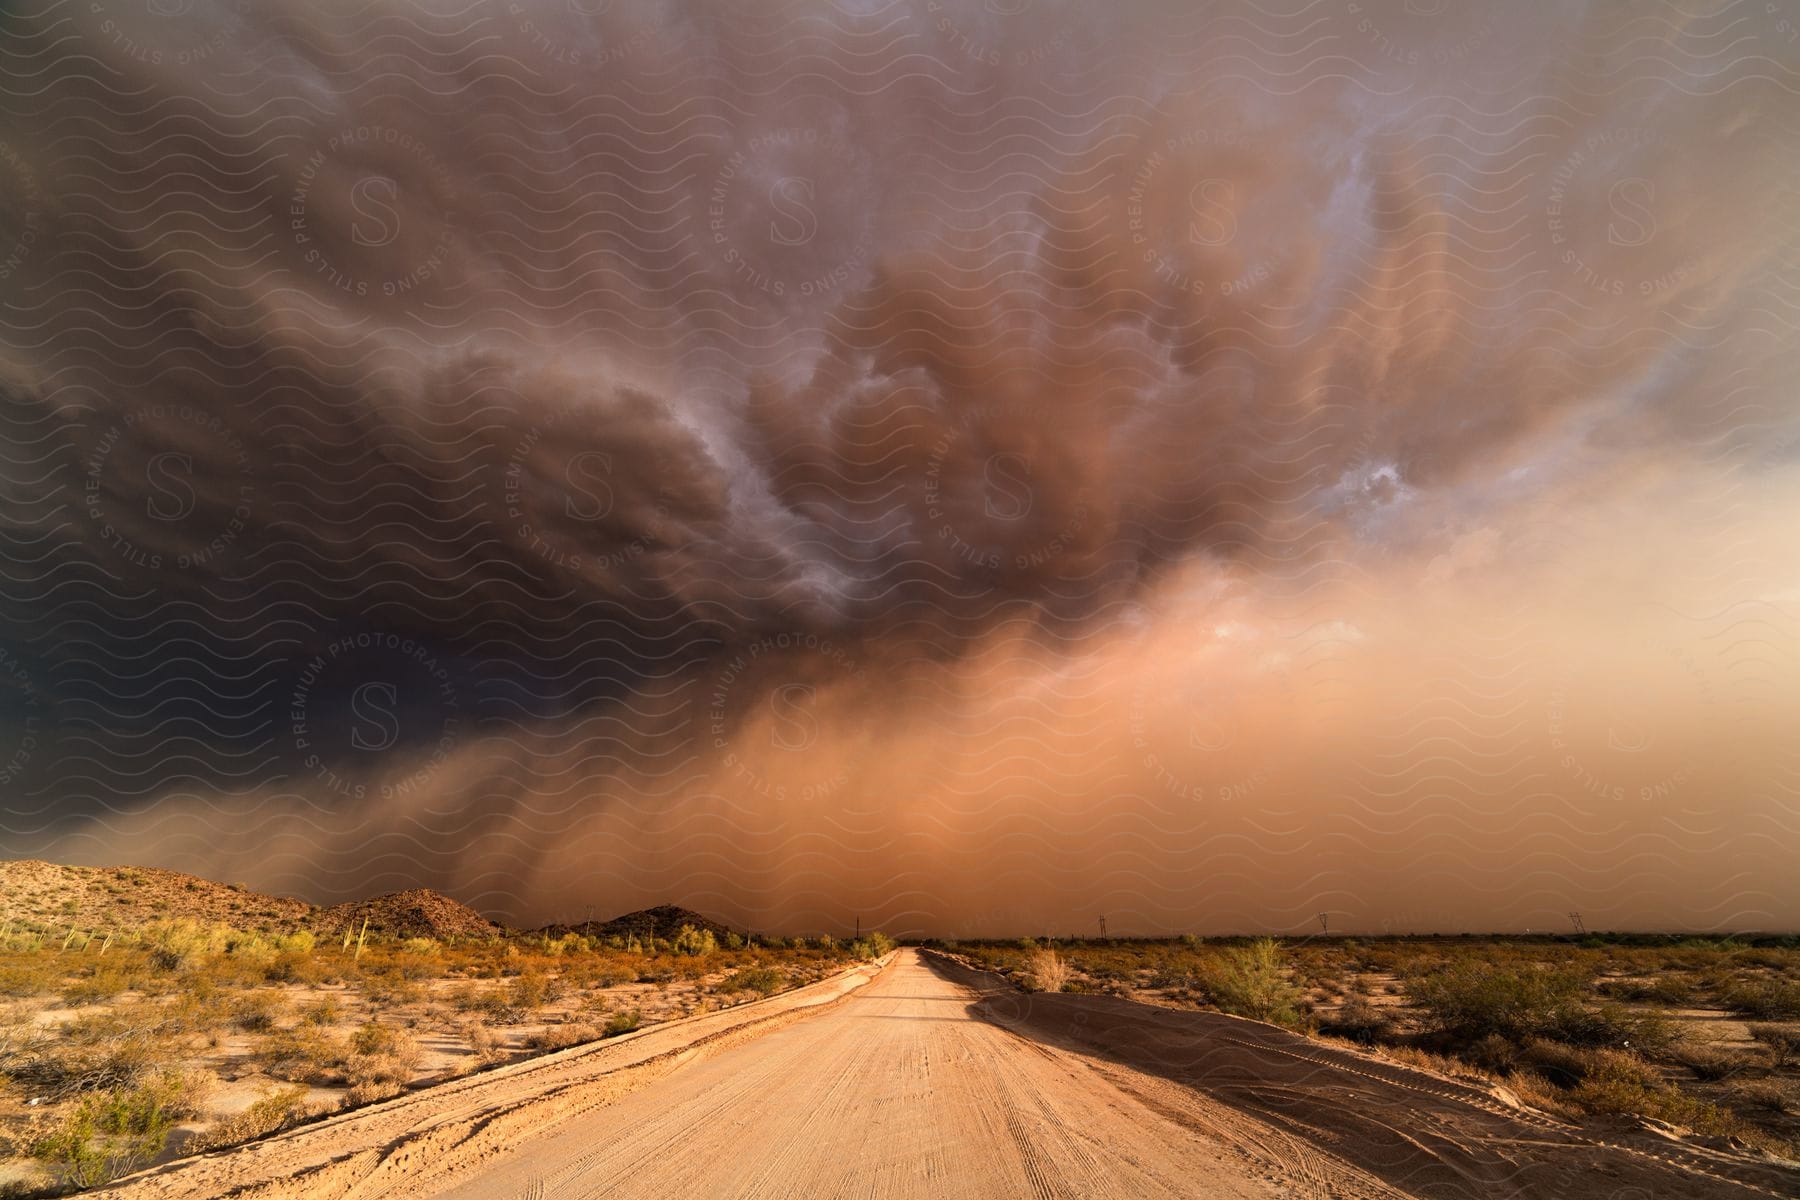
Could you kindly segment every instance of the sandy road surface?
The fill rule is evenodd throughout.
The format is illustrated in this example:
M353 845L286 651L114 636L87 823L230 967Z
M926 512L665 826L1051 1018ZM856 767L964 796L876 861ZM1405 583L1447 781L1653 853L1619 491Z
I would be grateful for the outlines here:
M875 1198L1172 1197L1268 1198L1283 1195L1218 1144L1192 1136L1101 1077L1075 1056L1038 1045L970 1015L976 993L941 976L909 950L850 1003L694 1067L518 1150L442 1196L465 1200L607 1197Z
M1580 1131L1510 1105L1477 1088L1328 1047L1265 1025L1090 996L1028 996L941 957L904 950L878 976L871 970L622 1044L606 1044L447 1085L243 1149L161 1169L120 1189L130 1198L194 1196L491 1200L583 1200L590 1197L871 1197L1203 1197L1211 1200L1543 1197L1558 1200L1649 1200L1800 1196L1800 1170L1746 1156L1711 1152L1635 1129Z

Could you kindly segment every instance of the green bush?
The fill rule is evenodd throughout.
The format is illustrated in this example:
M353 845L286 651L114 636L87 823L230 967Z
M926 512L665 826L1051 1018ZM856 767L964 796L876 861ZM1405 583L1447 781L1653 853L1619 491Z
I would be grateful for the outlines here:
M1675 1028L1667 1019L1656 1013L1638 1012L1612 1005L1592 1007L1576 1003L1564 1003L1554 1010L1538 1029L1543 1036L1576 1046L1595 1048L1605 1047L1636 1050L1642 1053L1654 1053L1665 1049L1675 1041Z
M400 1031L371 1019L353 1033L350 1039L350 1048L354 1053L366 1055L378 1055L393 1053L400 1043L402 1035Z
M1578 974L1539 967L1504 970L1480 963L1465 962L1419 974L1405 984L1408 997L1423 1010L1427 1026L1469 1044L1494 1034L1516 1042L1542 1032L1556 1021L1559 1012L1573 1006L1585 983Z
M1222 963L1213 964L1204 977L1205 985L1215 1004L1224 1012L1288 1026L1301 1025L1299 990L1288 979L1286 957L1279 942L1263 937L1241 947L1232 947L1225 952Z
M512 1007L528 1011L536 1010L552 998L552 990L549 978L541 972L533 969L514 978L510 983L507 999Z
M197 966L225 951L229 931L219 927L204 926L192 920L182 920L154 923L144 929L143 940L150 953L152 963L161 970L176 971Z
M187 1098L187 1078L177 1073L167 1073L135 1087L85 1097L57 1131L39 1141L33 1148L33 1155L54 1168L66 1183L82 1189L97 1186L150 1163L161 1154L174 1123L194 1110Z
M673 947L676 953L686 956L697 956L710 955L717 950L716 940L711 930L697 930L693 925L683 924L679 929L673 943Z
M641 1013L636 1010L614 1013L607 1021L604 1027L604 1033L608 1036L615 1036L637 1030L641 1023Z

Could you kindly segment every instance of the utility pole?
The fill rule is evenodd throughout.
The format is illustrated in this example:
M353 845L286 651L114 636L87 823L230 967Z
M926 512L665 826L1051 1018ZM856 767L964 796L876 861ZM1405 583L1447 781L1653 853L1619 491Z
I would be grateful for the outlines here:
M1329 913L1321 913L1317 915L1321 926L1322 933L1328 933L1328 925Z
M1570 912L1568 915L1577 936L1586 936L1586 931L1582 916L1579 912Z
M1106 919L1104 915L1100 915L1098 919L1101 939L1105 940L1107 936L1106 927Z

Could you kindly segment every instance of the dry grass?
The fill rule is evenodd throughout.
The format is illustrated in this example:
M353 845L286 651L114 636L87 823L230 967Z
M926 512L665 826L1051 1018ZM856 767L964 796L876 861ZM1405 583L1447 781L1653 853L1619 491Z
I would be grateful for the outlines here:
M1038 949L1031 955L1029 971L1035 990L1046 992L1061 992L1073 976L1067 962L1053 949Z

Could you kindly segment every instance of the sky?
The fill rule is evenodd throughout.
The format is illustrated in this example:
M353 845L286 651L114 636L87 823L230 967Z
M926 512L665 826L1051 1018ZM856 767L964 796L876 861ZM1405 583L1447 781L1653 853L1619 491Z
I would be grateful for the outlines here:
M942 934L1310 932L1619 929L1800 928L1800 404L1799 33L1768 4L1060 3L1055 0L537 0L478 4L25 0L0 16L0 856L168 867L324 902L428 885L520 925L675 902L766 932Z

